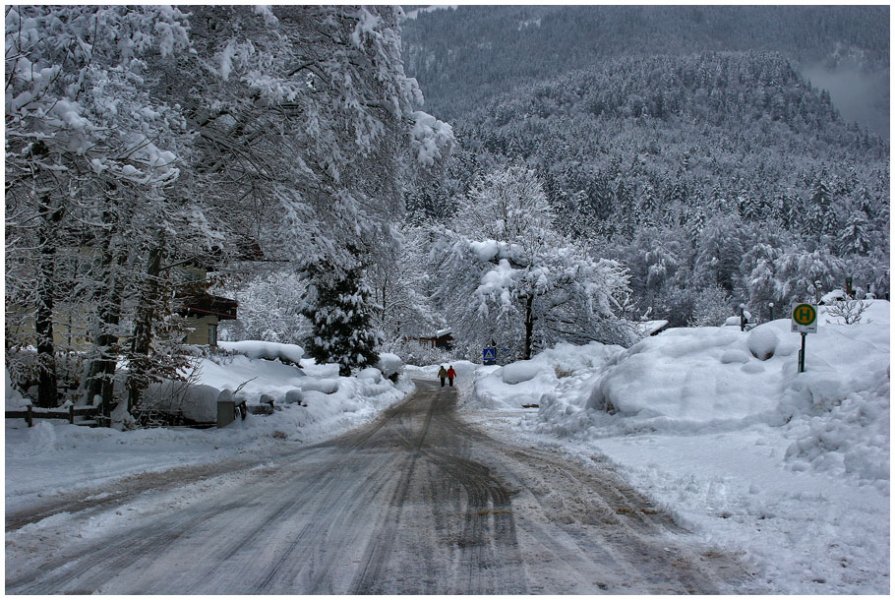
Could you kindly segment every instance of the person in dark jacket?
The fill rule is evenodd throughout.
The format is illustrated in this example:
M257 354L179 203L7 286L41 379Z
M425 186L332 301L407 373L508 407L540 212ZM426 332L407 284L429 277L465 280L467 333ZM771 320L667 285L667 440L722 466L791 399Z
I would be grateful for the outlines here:
M452 388L454 380L456 376L456 371L452 368L454 367L450 366L446 374L449 380L449 383Z
M441 366L438 372L438 377L440 378L441 386L442 387L444 387L445 383L445 379L448 375L448 373L443 366Z

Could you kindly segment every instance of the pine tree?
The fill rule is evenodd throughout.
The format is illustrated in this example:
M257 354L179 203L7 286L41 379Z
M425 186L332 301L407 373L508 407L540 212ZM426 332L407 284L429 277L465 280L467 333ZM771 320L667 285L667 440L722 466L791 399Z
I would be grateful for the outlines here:
M866 255L871 248L872 244L868 235L869 224L863 211L859 210L853 210L849 216L845 227L838 236L838 247L841 254L849 254Z
M307 354L319 363L338 363L341 376L351 376L352 369L373 366L379 357L375 347L381 343L381 334L373 327L374 307L370 301L371 291L364 280L362 264L358 260L353 266L340 268L323 259L305 265L304 271L310 282L309 301L301 313L312 322L312 334L306 345ZM359 253L357 248L352 248L352 253L357 257Z

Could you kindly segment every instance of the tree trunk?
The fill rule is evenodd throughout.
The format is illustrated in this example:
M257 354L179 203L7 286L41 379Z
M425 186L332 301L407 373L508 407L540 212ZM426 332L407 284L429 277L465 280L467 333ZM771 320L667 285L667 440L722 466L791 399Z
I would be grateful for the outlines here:
M533 314L533 306L534 294L525 297L524 327L525 329L525 337L523 353L523 359L527 360L531 359L533 331L533 327L535 318Z
M148 359L151 348L153 323L155 319L155 308L158 301L159 283L164 244L164 237L160 236L157 245L151 249L142 293L135 320L134 333L131 343L130 362L130 374L128 378L128 412L134 411L139 405L142 392L149 384L149 370Z
M124 283L119 271L126 261L126 252L120 251L116 254L111 248L111 234L104 239L100 266L105 278L105 287L95 295L98 303L97 322L97 331L94 342L98 355L89 364L85 394L87 402L92 404L96 396L100 397L103 416L108 417L111 411L111 406L114 399L114 378L119 350L117 331L121 314L121 305ZM104 222L112 222L113 218L111 214L105 213Z
M41 197L39 208L41 223L39 227L38 240L40 251L39 267L40 271L40 278L37 288L37 307L35 319L35 328L37 340L38 383L37 406L54 409L58 403L58 395L53 323L54 302L56 293L55 278L55 265L57 245L56 231L64 213L64 207L51 207L51 197L46 195Z

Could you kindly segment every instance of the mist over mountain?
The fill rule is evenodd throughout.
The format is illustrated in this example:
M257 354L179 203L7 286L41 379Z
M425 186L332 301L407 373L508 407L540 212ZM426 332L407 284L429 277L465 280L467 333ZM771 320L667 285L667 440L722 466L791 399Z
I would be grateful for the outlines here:
M489 97L525 84L622 56L680 55L722 51L777 51L787 58L816 86L826 89L843 116L888 137L889 7L795 6L463 6L450 10L417 10L404 23L402 32L406 71L420 82L429 111L449 120L474 108Z

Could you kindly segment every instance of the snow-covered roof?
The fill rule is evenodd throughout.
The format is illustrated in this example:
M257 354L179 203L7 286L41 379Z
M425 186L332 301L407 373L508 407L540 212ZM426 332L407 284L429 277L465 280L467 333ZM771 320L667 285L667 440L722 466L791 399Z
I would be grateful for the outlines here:
M668 320L652 320L650 321L643 321L636 324L640 332L645 336L651 336L661 331L668 326Z
M825 294L821 297L820 304L830 304L843 299L847 297L846 292L840 289L836 289L829 292Z
M435 333L435 337L442 337L448 335L452 333L452 329L450 328L445 328L443 329L437 330Z

